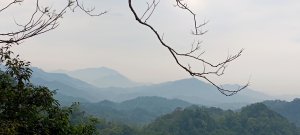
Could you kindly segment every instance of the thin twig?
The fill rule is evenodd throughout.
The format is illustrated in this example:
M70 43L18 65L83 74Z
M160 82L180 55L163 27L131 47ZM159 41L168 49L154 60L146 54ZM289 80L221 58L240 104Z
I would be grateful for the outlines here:
M223 94L227 96L231 96L235 94L249 86L249 82L247 83L243 86L235 90L231 90L223 88L224 87L219 86L208 78L207 76L210 75L222 76L224 73L228 63L229 63L240 57L243 51L243 49L242 49L236 54L232 56L228 56L225 60L216 64L213 64L204 59L199 57L205 52L203 50L198 56L194 56L193 53L200 50L200 46L201 42L198 41L195 45L195 42L192 43L192 47L190 51L186 53L179 53L165 42L164 42L163 38L164 37L159 35L158 31L151 25L146 22L148 21L143 21L143 16L144 18L145 14L151 10L151 13L146 20L149 18L154 11L157 5L153 5L154 2L155 4L155 0L153 0L153 2L149 7L148 3L148 7L142 17L139 17L132 5L132 0L128 0L129 7L135 18L137 22L149 28L155 35L161 44L163 46L167 48L173 57L175 61L178 65L192 76L202 78L206 80L214 86ZM199 29L203 27L203 26L207 24L207 22L200 24L197 23L196 15L193 11L188 8L187 4L183 4L181 0L176 0L177 5L175 5L181 9L187 10L193 17L194 25L193 35L199 36L204 34L208 31L203 31ZM203 70L202 72L198 72L192 71L192 68L190 64L186 66L179 61L179 58L190 58L192 59L203 63ZM207 66L216 70L213 71L207 71Z

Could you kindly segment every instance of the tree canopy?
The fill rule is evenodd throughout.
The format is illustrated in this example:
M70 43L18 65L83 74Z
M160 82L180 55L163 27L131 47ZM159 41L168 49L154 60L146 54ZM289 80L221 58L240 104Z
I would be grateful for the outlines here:
M270 110L263 103L258 103L245 107L239 112L228 111L224 111L220 109L214 108L209 108L193 106L187 109L174 111L173 113L165 115L157 119L152 123L147 126L144 130L144 134L151 135L242 135L240 134L249 135L299 135L299 130L285 118L275 112Z
M96 133L95 125L98 121L94 119L88 119L85 121L74 123L70 122L71 115L73 111L74 106L62 108L58 102L58 101L53 98L55 92L50 90L46 87L42 86L35 86L28 81L31 75L31 71L29 67L29 63L23 61L18 58L11 58L10 56L0 52L2 62L5 62L6 67L5 71L0 71L0 134L43 134L48 135L55 134L59 135L72 134L92 134Z

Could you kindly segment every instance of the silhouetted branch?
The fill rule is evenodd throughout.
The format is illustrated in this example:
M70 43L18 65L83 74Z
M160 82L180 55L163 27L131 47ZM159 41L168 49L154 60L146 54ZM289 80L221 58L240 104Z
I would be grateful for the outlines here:
M34 1L36 2L35 10L32 14L27 23L23 24L20 24L15 20L16 25L20 27L20 30L13 32L4 33L0 33L0 44L18 44L22 41L29 38L39 35L52 30L58 27L59 25L59 20L66 12L68 8L72 9L73 12L76 8L78 8L83 11L87 14L91 16L99 16L104 14L108 12L106 11L97 14L93 14L94 8L88 9L83 6L83 4L79 5L79 1L77 0L68 0L68 2L66 6L57 12L57 10L53 10L49 7L42 8L39 4L39 0ZM1 12L13 5L19 3L24 2L21 0L14 0L14 1L10 3L6 6L0 10L0 12Z
M230 56L229 56L223 61L216 64L214 64L200 57L205 52L203 51L198 55L194 54L195 52L200 50L200 45L202 43L198 40L197 42L193 41L192 46L190 51L186 53L179 53L165 42L163 40L164 35L160 36L160 35L156 29L151 25L147 23L147 19L148 20L155 10L158 4L159 3L154 0L153 0L152 4L148 4L147 3L148 7L144 13L140 17L135 10L132 5L132 0L128 0L129 7L135 18L137 22L149 28L155 35L161 44L162 45L168 49L171 54L178 65L192 76L202 78L206 80L214 86L223 94L227 96L231 96L248 87L249 83L249 82L243 86L235 90L231 90L223 88L223 87L218 85L212 81L206 76L210 75L214 75L219 76L223 75L227 66L227 64L231 62L241 56L243 49L239 51L236 55ZM188 11L188 13L192 15L194 24L194 29L192 33L193 35L198 36L205 34L208 31L203 31L200 29L208 23L209 22L205 22L199 25L196 18L196 14L186 5L188 4L183 3L183 0L176 0L176 7L178 7L181 9ZM194 71L190 65L185 65L178 59L180 58L189 58L203 63L203 70L202 72L198 72ZM150 11L150 15L144 21L143 19L146 13L149 13ZM214 70L212 70L208 71L207 67L209 67Z
M8 8L14 4L22 2L24 0L14 0L2 8L0 8L0 13Z
M73 7L73 12L75 8L76 10L77 6L79 8L87 14L91 16L100 16L107 13L107 11L105 11L98 13L95 14L93 13L95 9L95 7L89 8L84 7L84 5L82 2L80 5L78 0L74 1L76 2L76 4L74 8Z
M196 14L190 9L186 3L181 3L185 0L176 0L176 4L175 7L178 7L189 12L193 17L194 25L194 31L193 29L192 34L197 35L202 35L206 33L208 31L206 30L207 31L202 31L201 28L209 22L207 21L202 22L204 23L198 24L198 22L196 18Z
M18 54L15 58L10 48L14 45L18 45L25 40L47 32L53 30L59 26L59 21L62 17L67 11L69 8L73 11L78 8L90 16L99 16L108 12L106 11L97 14L93 14L94 8L88 9L83 6L83 4L79 5L79 0L67 0L68 2L62 9L58 10L40 6L39 0L35 0L35 9L26 23L21 24L14 20L16 25L20 29L12 32L0 33L0 64L4 64L7 68L6 72L12 75L19 83L23 83L23 80L28 82L31 75L31 70L29 67L30 63L20 59ZM22 4L23 0L14 0L10 2L5 6L0 9L0 13L16 4Z
M156 0L153 0L153 1L150 5L147 1L147 6L148 6L146 10L142 16L141 15L141 20L143 20L143 19L147 14L146 20L145 18L144 22L148 22L146 21L151 17L153 13L160 1L156 2Z

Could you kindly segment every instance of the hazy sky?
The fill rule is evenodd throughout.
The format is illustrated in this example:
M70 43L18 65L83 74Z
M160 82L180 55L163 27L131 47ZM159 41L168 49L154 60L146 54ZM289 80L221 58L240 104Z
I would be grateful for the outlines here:
M203 42L202 47L206 52L204 57L215 63L227 57L228 53L233 54L244 47L245 51L239 59L229 65L224 76L220 78L214 78L215 82L244 84L251 75L251 88L270 94L277 94L300 95L300 28L300 0L294 0L190 0L190 6L198 15L200 21L209 20L209 24L203 27L210 32L200 38ZM90 67L97 67L106 66L117 70L133 80L141 82L160 82L190 77L187 73L178 67L169 52L161 46L151 31L136 22L128 8L126 0L88 0L85 5L94 5L99 12L106 9L110 12L100 17L90 17L81 12L67 13L56 30L26 41L20 46L14 48L25 59L31 61L33 65L49 71L60 69L71 70ZM193 38L190 34L192 26L192 18L185 12L174 7L175 0L162 0L149 22L158 29L160 34L164 33L165 41L171 46L181 51L189 50ZM18 6L6 12L6 16L0 14L1 20L1 31L14 29L10 27L14 20L22 22L31 10L26 7L34 2L28 1L22 7ZM145 1L136 0L135 6L141 12L146 6ZM51 3L52 8L59 8L59 4Z

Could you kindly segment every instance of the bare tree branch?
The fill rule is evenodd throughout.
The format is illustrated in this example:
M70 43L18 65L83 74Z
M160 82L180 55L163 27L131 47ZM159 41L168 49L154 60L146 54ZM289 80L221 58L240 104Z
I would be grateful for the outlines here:
M153 2L151 4L147 3L147 7L148 6L141 18L142 21L143 19L147 14L147 16L145 20L144 18L144 22L148 22L146 21L151 17L153 13L160 1L156 2L156 0L153 0Z
M201 57L204 52L203 50L201 53L195 53L200 51L201 47L200 46L201 42L199 40L195 40L192 44L191 51L184 53L180 53L173 48L169 45L163 40L165 34L160 35L156 29L151 25L147 23L147 22L153 14L160 1L154 0L150 3L147 3L147 7L144 13L140 16L137 14L132 5L132 0L128 0L129 7L135 18L139 23L147 27L154 33L161 44L162 45L167 48L178 65L192 76L202 78L206 80L214 86L223 94L227 96L231 96L244 89L250 84L248 83L242 87L241 87L236 90L231 90L225 89L221 86L217 85L212 81L208 77L208 75L214 75L219 76L223 75L228 64L236 59L242 55L243 49L236 54L232 56L229 55L225 60L218 63L214 64ZM68 0L67 5L58 12L48 7L42 8L39 4L39 0L36 0L36 6L35 10L32 14L28 21L24 24L20 24L15 20L16 25L21 29L13 32L0 33L0 53L4 55L1 56L1 62L12 53L9 49L12 45L18 45L23 41L29 38L45 33L54 29L59 26L59 21L62 17L67 11L68 8L72 11L79 9L87 14L91 16L99 16L108 12L106 11L96 14L92 13L95 9L94 7L90 8L84 7L84 4L80 3L79 0ZM184 10L192 16L193 20L193 27L192 34L195 36L199 36L204 34L208 31L202 31L202 27L209 23L205 20L204 23L198 23L196 14L193 12L183 0L176 0L176 7ZM203 68L202 72L198 72L194 70L190 64L186 65L180 59L183 58L188 58L199 62L203 64ZM15 0L0 8L0 13L17 3L21 4L24 0Z
M68 0L68 2L66 6L57 12L57 10L52 10L52 9L48 7L42 8L39 4L39 0L34 1L36 2L35 10L32 14L27 23L23 24L24 25L20 24L15 20L16 25L20 27L20 30L19 30L12 32L4 33L0 33L0 44L18 44L22 41L29 38L45 33L54 29L58 27L60 18L66 13L68 8L72 9L73 12L74 10L78 8L83 11L87 14L91 16L99 16L104 14L108 12L106 11L97 14L93 14L94 8L88 9L83 6L83 4L80 5L78 0ZM10 3L6 6L0 10L0 12L1 12L6 9L15 4L23 2L22 0L14 0L14 1Z
M67 11L69 9L73 11L78 8L90 16L99 16L108 12L106 11L97 14L93 14L94 8L88 9L83 6L83 4L79 5L79 0L68 0L68 2L62 9L58 10L53 9L53 10L49 7L43 7L39 4L39 0L35 0L35 9L28 20L25 24L20 24L14 19L16 26L20 29L12 32L0 33L0 64L4 64L9 69L7 72L15 76L13 77L19 81L17 82L22 82L21 80L29 81L31 74L31 70L29 67L30 63L20 59L18 54L15 58L10 48L14 45L18 45L25 40L47 32L53 30L59 26L59 22L62 17ZM14 0L2 8L0 8L0 13L16 4L21 4L24 0ZM14 70L14 68L18 68L18 70Z
M2 8L0 8L0 13L8 8L14 4L22 2L24 0L15 0L11 2Z
M95 14L93 13L95 9L95 7L89 8L85 8L83 3L79 4L79 1L78 0L74 1L76 2L76 6L73 8L73 12L77 7L79 8L87 14L91 16L100 16L107 13L107 11L105 11Z
M195 52L200 50L200 46L201 42L199 41L195 42L195 40L192 44L192 47L190 51L186 53L179 53L165 42L163 39L164 35L160 36L160 35L156 29L151 25L147 23L147 21L153 13L156 8L158 4L155 0L153 0L152 4L148 4L147 3L148 7L141 17L139 16L135 10L132 5L132 0L128 0L129 7L135 18L137 22L149 28L155 35L161 44L162 45L167 48L178 65L192 76L202 78L206 80L214 86L223 94L227 96L231 96L248 87L249 83L249 82L243 86L235 90L231 90L223 88L223 87L218 85L207 77L209 75L214 75L219 76L223 75L227 66L227 64L233 61L239 57L240 57L243 51L243 49L241 50L236 54L232 56L228 56L225 60L216 64L214 64L200 57L204 52L203 50L198 56L194 55ZM192 15L194 24L194 29L192 33L193 35L198 36L205 34L208 31L203 31L200 29L208 23L209 22L203 22L205 23L198 24L196 17L196 14L186 5L188 4L183 3L183 0L176 0L176 7L178 7L181 9L188 11L188 13ZM189 64L187 65L183 64L179 59L180 58L190 58L199 62L203 62L203 71L199 72L192 70L192 68ZM145 20L143 19L146 13L147 13L150 12L150 15ZM207 71L207 67L209 67L214 70Z
M187 11L193 16L194 26L194 31L193 29L192 34L197 35L202 35L206 33L208 31L206 30L207 31L202 31L201 28L209 22L207 21L202 22L204 23L198 24L197 18L196 20L196 15L189 7L188 9L188 5L185 3L181 3L185 0L176 0L176 4L175 7L179 7L179 8Z

